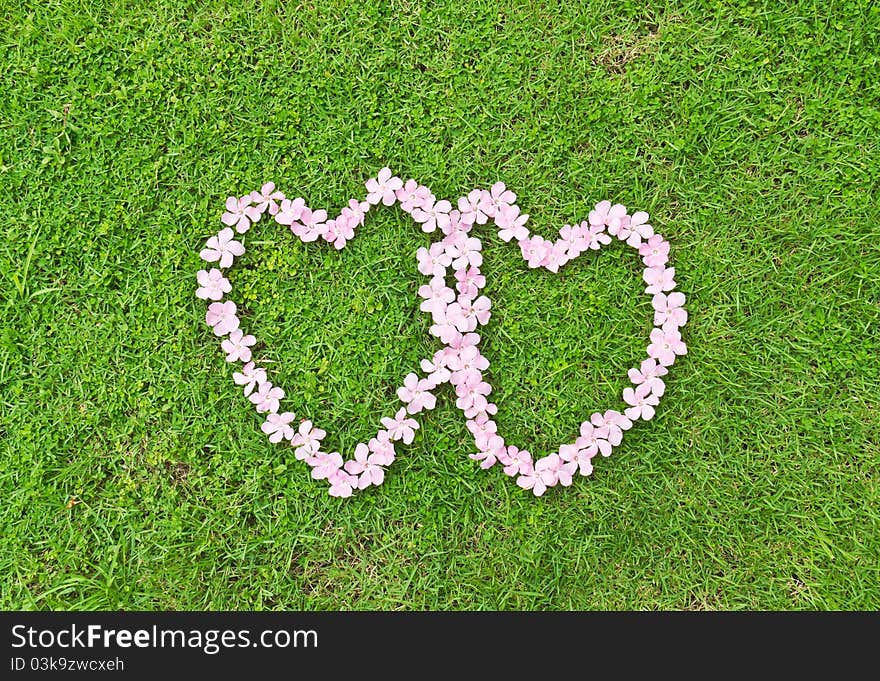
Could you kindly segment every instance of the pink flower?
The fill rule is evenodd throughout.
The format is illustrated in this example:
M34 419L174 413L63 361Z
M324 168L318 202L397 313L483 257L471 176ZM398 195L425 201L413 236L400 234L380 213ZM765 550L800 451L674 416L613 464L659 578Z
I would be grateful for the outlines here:
M647 385L643 384L638 386L634 391L632 388L625 388L623 392L623 398L626 403L632 406L624 410L627 418L634 420L641 419L647 421L652 419L655 413L654 407L659 403L659 397L650 392L650 388Z
M568 244L561 240L554 243L547 241L552 244L542 265L548 270L555 273L558 272L558 269L569 261L568 252Z
M657 268L646 268L643 273L643 278L647 286L644 293L655 294L666 291L670 291L674 289L677 283L674 280L675 272L675 268L655 267Z
M233 379L236 385L244 386L244 394L246 397L250 395L255 387L267 381L267 377L265 369L261 368L256 368L254 362L249 362L243 367L241 372L233 372Z
M466 269L464 268L460 269L455 272L455 277L457 281L456 288L459 293L470 298L474 298L479 295L479 290L485 286L486 282L485 278L477 267L471 267Z
M629 430L633 425L631 420L616 410L609 410L602 414L596 413L592 414L591 419L592 424L597 428L605 428L608 434L607 438L612 446L616 446L620 444L622 440L622 431Z
M384 166L379 172L377 177L368 180L365 185L368 192L367 198L367 202L373 205L376 205L381 202L386 206L392 206L396 200L396 192L404 187L401 178L392 175L392 171L388 168Z
M648 358L642 362L639 369L632 368L627 372L631 382L635 385L647 384L652 393L659 397L663 395L665 391L665 385L663 381L660 377L668 374L668 369L662 365L658 365L654 358Z
M633 247L639 247L642 242L642 238L648 239L654 235L652 226L647 223L648 217L648 213L639 210L630 217L625 217L620 220L617 236L621 240L625 240L627 244Z
M651 344L647 348L647 352L650 357L657 360L664 366L671 366L675 361L676 355L683 355L687 353L686 345L682 340L680 334L677 329L662 329L654 328L650 335Z
M408 418L405 408L402 408L396 413L394 418L384 417L380 420L382 424L387 430L392 441L402 440L407 445L413 442L415 434L415 430L419 428L418 424L414 419Z
M396 191L396 197L401 205L401 209L410 214L416 207L420 208L431 194L428 188L420 185L413 179L409 179L402 187Z
M590 459L599 453L606 457L610 455L612 450L612 446L608 440L609 433L607 428L594 426L591 422L583 422L580 428L580 436L576 441L576 446L584 451Z
M615 204L612 206L611 202L606 200L596 204L594 210L589 213L588 218L589 223L596 226L607 227L610 234L616 235L620 225L621 220L626 216L626 207L620 204Z
M668 261L668 256L670 248L669 242L665 241L662 236L658 234L653 234L646 242L639 245L639 253L642 257L645 265L652 268L664 266Z
M577 468L577 463L563 461L558 454L552 454L538 460L535 464L535 469L541 476L542 480L547 487L555 486L557 484L564 486L570 486L572 483L572 477Z
M435 231L439 227L442 229L450 224L449 212L451 208L450 202L445 200L437 201L432 197L429 197L424 201L422 206L414 208L412 212L412 216L415 221L421 223L421 227L422 231L427 233Z
M367 201L359 202L355 199L350 199L347 206L342 209L341 214L349 219L349 224L353 229L364 224L365 215L370 210L370 205Z
M456 387L456 391L457 399L456 404L464 413L467 418L473 418L481 411L485 410L488 403L485 397L491 393L491 386L487 383L483 381L481 377L472 374L468 376L466 380L460 383Z
M479 451L468 456L472 459L480 462L480 467L485 470L490 468L496 464L500 456L506 455L506 446L503 439L496 435L489 435L478 444Z
M328 479L337 471L342 468L343 462L341 455L336 451L331 453L320 453L316 454L313 466L312 477L317 480L324 479Z
M273 386L271 382L266 381L259 384L258 389L250 394L249 399L256 407L257 413L273 412L277 412L280 405L279 403L285 394L281 388Z
M253 197L249 194L238 198L231 196L226 199L226 212L222 213L221 220L224 224L230 227L234 225L237 232L242 234L248 231L252 222L257 222L260 218L261 212L258 208L251 205Z
M593 470L592 459L596 453L595 447L591 450L581 448L579 443L560 446L559 455L561 460L575 465L579 469L581 476L588 476L592 474Z
M404 378L404 385L396 391L400 400L406 405L406 409L409 414L414 414L419 412L423 409L433 409L436 404L436 398L430 391L432 387L431 382L424 379L419 380L416 374L410 373Z
M385 472L380 466L381 457L371 453L367 445L361 443L356 446L353 459L345 463L345 470L352 475L359 476L357 486L360 489L364 489L371 485L381 485L384 480Z
M528 237L529 232L525 225L529 218L528 214L520 214L520 208L515 205L506 207L495 213L494 217L496 225L499 229L499 236L503 241L509 242L512 238L520 242Z
M275 220L280 224L288 226L292 226L294 222L299 220L306 205L303 198L298 197L292 200L286 198L281 201L279 212L275 216Z
M592 225L586 221L581 223L582 233L587 243L587 248L594 250L599 250L602 245L610 244L612 240L610 236L605 231L605 226L600 224L598 225Z
M498 214L511 206L516 200L516 194L506 188L504 182L497 182L492 185L489 191L482 193L481 206L482 211L489 217L497 217Z
M214 302L209 305L206 313L205 320L208 325L213 327L215 335L222 336L227 334L239 328L239 320L236 315L237 307L233 301L227 301L225 302Z
M232 287L229 281L219 269L213 268L209 271L199 270L197 274L197 279L199 286L196 292L196 296L201 299L218 301L221 300L224 294L230 292Z
M313 211L307 207L303 207L298 221L294 221L291 225L291 231L304 242L315 242L326 230L326 226L327 214L326 210L321 209Z
M420 306L421 311L431 312L435 319L441 318L447 307L456 297L454 291L446 286L445 279L441 276L436 276L431 279L429 284L423 285L418 289L418 295L425 299Z
M573 226L565 224L560 231L560 239L556 245L561 245L564 249L564 253L568 260L574 259L588 248L588 242L584 234L584 228L577 225Z
M280 414L276 413L271 413L267 414L266 421L261 425L261 429L265 434L269 435L269 441L273 443L279 443L282 439L291 440L294 436L294 428L290 425L295 417L294 412L285 412Z
M341 250L346 244L350 240L354 238L354 230L353 221L348 217L344 215L340 215L334 220L329 220L324 224L323 238L334 246L337 250Z
M422 246L417 250L416 255L418 262L418 268L419 272L427 276L442 277L446 276L446 268L451 264L452 259L447 253L445 246L441 243L433 243L428 250Z
M343 498L347 498L352 497L353 489L357 481L355 477L347 473L341 469L336 469L327 477L330 487L329 494L334 497Z
M262 185L261 190L252 192L251 199L254 204L256 209L261 213L268 211L270 215L276 215L280 210L278 202L284 200L285 196L282 192L276 191L274 183L269 182Z
M297 432L292 439L291 444L295 449L294 453L297 460L309 460L316 456L320 449L321 441L326 435L325 431L314 427L310 420L304 420L300 425Z
M485 449L490 437L497 434L497 424L486 414L482 414L466 421L466 425L468 429L474 436L476 447L479 449Z
M423 359L420 363L421 369L427 374L427 378L435 387L449 380L450 376L450 372L446 367L446 356L443 350L439 350L434 355L432 360Z
M251 347L257 342L253 335L244 335L240 328L230 332L228 338L222 341L221 346L223 351L227 353L226 362L233 362L240 361L245 362L250 362L252 355Z
M483 264L483 258L481 252L481 241L474 237L463 237L446 246L446 251L452 260L452 266L454 270L460 270L470 266L478 268Z
M471 224L475 223L481 225L486 223L488 218L482 207L486 205L484 198L484 192L478 189L474 189L465 197L458 198L458 208L461 213L462 220Z
M491 316L490 310L491 302L486 296L481 296L474 301L464 296L459 296L457 300L446 308L445 315L445 321L455 326L458 331L463 333L475 331L477 324L485 325Z
M517 485L524 489L531 490L536 497L540 497L545 493L547 486L544 482L541 473L532 465L521 467L520 474L516 481Z
M226 268L232 265L235 257L243 255L246 251L241 243L233 239L234 233L229 227L223 229L216 235L209 238L206 243L206 247L200 252L200 257L207 262L218 262L219 268Z
M531 469L533 467L531 454L526 450L520 450L516 447L511 445L507 447L506 460L503 470L505 474L512 477Z
M662 293L655 294L652 300L652 305L655 311L654 316L654 325L672 328L680 327L686 324L688 317L687 311L682 307L685 302L685 295L680 292L673 292L667 295Z
M554 245L540 236L534 235L532 237L519 241L523 257L530 268L536 268L543 265L546 261Z
M454 322L456 320L462 323L462 315L460 309L451 317L448 313L449 307L444 312L434 315L434 322L429 329L429 333L439 338L445 344L451 343L460 333ZM457 306L457 303L451 304Z
M450 379L454 386L455 385L466 382L475 372L479 381L482 372L489 368L489 360L482 355L476 346L470 346L461 349L455 354L450 356L447 363L448 368L452 372Z
M390 465L395 460L394 447L389 431L379 431L375 438L371 438L368 443L368 448L375 457L375 462L379 465Z
M447 236L451 236L459 233L466 234L471 230L473 223L464 217L459 210L454 209L449 211L449 223L441 228L442 233Z

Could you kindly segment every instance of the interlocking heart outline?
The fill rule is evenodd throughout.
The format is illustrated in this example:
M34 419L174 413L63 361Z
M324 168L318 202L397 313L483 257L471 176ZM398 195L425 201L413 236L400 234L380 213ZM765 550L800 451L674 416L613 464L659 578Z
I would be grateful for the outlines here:
M485 470L499 464L521 487L540 497L551 485L571 486L574 474L591 475L595 455L609 456L636 420L650 420L665 390L664 375L677 358L687 352L679 330L687 321L684 295L675 291L675 267L668 267L669 243L652 229L646 212L628 213L624 205L600 201L581 224L564 225L556 242L529 233L514 194L500 181L487 190L475 189L453 203L435 198L428 188L411 179L405 183L385 168L365 183L367 195L363 202L352 198L337 217L329 220L326 210L311 210L302 198L289 199L271 183L240 197L229 197L221 220L226 226L208 240L199 257L218 266L198 273L197 297L210 301L205 320L222 342L227 361L244 363L232 377L265 420L261 427L272 443L290 442L296 458L310 465L314 480L328 480L332 496L349 497L355 491L382 484L387 467L396 459L395 443L411 444L419 424L411 417L436 405L435 389L448 381L455 390L457 407L463 412L477 451L469 455ZM253 362L251 349L257 339L241 330L235 302L224 298L232 289L224 273L246 250L233 231L244 234L267 213L306 243L323 239L340 250L352 239L372 206L398 204L428 234L439 230L443 238L417 251L418 270L430 280L419 288L420 309L432 316L430 331L445 347L419 364L424 377L410 372L396 393L404 405L394 416L381 418L382 428L366 443L358 444L348 462L337 452L322 452L321 445L326 433L307 419L294 426L295 413L278 411L286 393L268 380L267 371ZM612 236L638 250L645 266L643 278L654 309L654 324L647 349L648 358L627 373L633 385L623 390L624 411L595 412L581 424L579 437L550 454L535 460L529 451L506 443L493 420L498 407L488 399L492 389L483 376L490 363L480 352L477 328L488 323L492 304L481 291L486 282L482 272L482 243L471 231L492 221L505 243L515 238L529 267L555 271L583 253L612 243ZM455 289L450 287L449 270L454 271Z

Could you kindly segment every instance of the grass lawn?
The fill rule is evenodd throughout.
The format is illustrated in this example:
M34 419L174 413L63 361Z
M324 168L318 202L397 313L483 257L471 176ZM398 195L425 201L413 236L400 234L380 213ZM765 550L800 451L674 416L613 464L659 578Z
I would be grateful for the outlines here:
M0 608L152 609L533 608L819 609L880 607L880 38L880 5L867 0L780 2L568 2L309 3L185 1L0 0L0 188L3 208L0 277ZM638 424L592 477L536 500L495 469L484 474L467 456L473 446L448 384L380 488L340 502L282 445L269 445L204 319L204 303L194 297L199 248L219 227L224 198L270 181L315 206L338 210L383 164L450 199L500 179L515 190L535 232L548 237L606 197L651 213L651 223L671 241L679 288L689 297L688 355L670 370L667 393L653 422ZM397 208L376 211L341 255L325 244L303 244L269 221L245 236L248 253L230 274L245 326L261 340L256 355L288 392L287 407L328 429L327 446L348 453L399 406L393 392L405 374L440 347L418 307L415 249L431 241ZM505 439L542 454L573 437L581 420L597 409L620 408L627 369L643 358L652 313L636 255L620 244L580 258L558 275L528 270L515 247L482 229L492 320L482 335Z

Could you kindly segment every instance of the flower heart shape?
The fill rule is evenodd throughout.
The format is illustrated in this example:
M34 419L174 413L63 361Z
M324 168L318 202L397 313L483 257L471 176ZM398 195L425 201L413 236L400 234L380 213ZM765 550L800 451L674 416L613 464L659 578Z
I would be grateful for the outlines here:
M675 291L675 267L669 267L669 243L649 225L647 212L628 213L625 206L606 201L598 202L583 223L563 226L554 242L530 233L526 226L530 215L521 213L515 194L499 181L488 190L475 189L455 202L437 199L428 188L409 178L405 183L385 167L365 183L367 194L364 201L353 199L331 220L326 210L308 208L303 198L289 199L270 182L246 195L228 198L220 220L226 226L208 240L199 257L217 266L197 273L197 297L210 301L205 319L221 342L227 362L244 364L232 376L258 413L266 415L261 428L272 443L290 442L296 458L310 465L313 479L328 481L330 495L348 498L355 491L382 484L387 467L395 460L397 443L410 444L419 425L413 416L436 407L435 388L447 382L454 388L457 406L463 413L477 450L469 455L485 470L498 464L521 487L540 497L550 486L571 486L575 474L591 476L595 456L608 457L636 420L650 421L665 390L664 378L678 357L688 352L679 330L687 321L684 294ZM306 243L323 240L342 250L373 207L398 203L426 233L439 232L443 238L416 252L418 271L429 279L418 291L421 310L431 315L430 333L441 341L444 347L420 363L421 374L409 373L396 393L404 406L391 417L384 417L375 437L356 446L351 459L321 449L326 433L307 419L295 425L295 413L280 410L285 391L269 381L266 370L254 363L251 349L257 339L241 330L235 302L225 299L232 287L224 272L245 252L244 244L234 237L246 233L267 214ZM554 272L582 254L610 244L614 237L637 250L644 264L645 293L651 295L654 315L646 359L627 373L633 385L623 390L624 410L596 411L580 425L579 437L552 453L536 459L528 450L507 443L497 431L497 406L488 400L492 390L484 375L490 363L480 352L477 328L489 323L492 302L481 292L487 282L481 272L482 244L473 229L492 222L505 243L515 239L528 266Z

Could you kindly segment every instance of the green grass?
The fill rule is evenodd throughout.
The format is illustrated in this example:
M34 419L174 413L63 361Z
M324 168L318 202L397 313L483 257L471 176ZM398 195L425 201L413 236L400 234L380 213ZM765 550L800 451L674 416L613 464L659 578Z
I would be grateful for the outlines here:
M753 3L523 2L506 10L491 2L308 3L183 1L0 0L0 186L3 218L0 230L0 608L381 608L592 608L775 609L880 608L880 209L879 6L866 0ZM448 386L381 488L345 501L331 499L284 447L268 445L203 319L204 305L193 296L199 248L217 228L224 198L270 180L314 205L337 209L383 164L449 198L500 179L517 192L536 232L548 236L605 197L651 212L653 225L671 240L679 287L689 296L688 356L674 367L656 421L638 425L592 478L535 500L496 470L483 474L468 457L470 442ZM378 418L398 408L392 390L417 361L437 348L417 307L414 251L428 239L396 208L374 214L345 253L298 242L273 223L247 235L248 254L230 275L263 359L289 393L288 407L325 425L330 446L347 448L375 432ZM571 438L585 414L619 404L627 368L642 358L651 319L649 301L640 294L638 258L620 245L580 259L558 276L528 271L518 253L483 230L493 318L483 337L506 439L542 452Z

